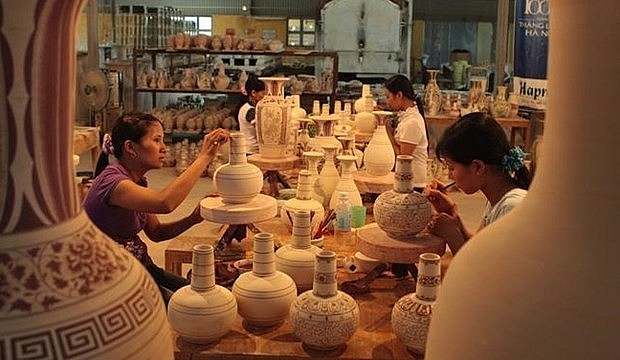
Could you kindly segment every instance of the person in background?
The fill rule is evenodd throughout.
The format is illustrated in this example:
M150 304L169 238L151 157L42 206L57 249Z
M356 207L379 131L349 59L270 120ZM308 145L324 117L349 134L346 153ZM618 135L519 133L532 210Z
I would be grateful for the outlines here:
M240 131L245 135L247 147L246 152L248 154L258 153L259 149L256 132L256 105L265 95L265 84L254 75L250 75L241 91L244 96L243 104L239 109L237 117Z
M466 194L472 194L480 190L488 201L478 230L488 225L512 210L526 196L530 183L530 175L523 162L524 154L520 148L511 146L500 124L490 115L484 113L476 112L464 116L445 130L436 147L436 156L447 164L450 178L454 180L459 189ZM429 226L430 232L445 239L453 254L456 254L473 234L462 223L456 204L441 190L446 187L442 184L434 182L427 188L427 196L436 212Z
M102 150L95 172L94 181L83 202L84 209L94 224L110 237L134 255L144 266L158 284L166 305L173 292L189 283L186 279L166 271L155 264L149 255L146 243L138 235L142 230L151 241L159 242L173 238L203 220L198 206L188 216L173 222L161 223L156 214L170 213L180 205L214 157L221 144L228 140L230 134L222 129L216 129L205 136L202 148L195 161L171 183L161 190L150 190L145 174L150 170L162 168L164 162L166 150L164 142L163 126L160 120L150 114L136 113L127 113L118 118L109 134L104 135Z
M422 192L426 186L428 150L428 136L422 108L421 101L417 101L411 83L407 77L399 74L393 76L386 81L384 85L387 104L390 110L398 113L398 123L394 129L390 120L386 125L386 129L396 155L412 155L414 159L413 162L414 190Z

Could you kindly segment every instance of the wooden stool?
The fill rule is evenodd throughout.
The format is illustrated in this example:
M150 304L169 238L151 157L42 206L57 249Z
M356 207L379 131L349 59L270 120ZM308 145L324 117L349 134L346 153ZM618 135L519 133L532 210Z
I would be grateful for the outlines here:
M290 156L282 158L265 158L258 154L254 154L247 157L248 162L257 166L264 172L263 178L267 180L269 185L269 195L276 197L278 196L278 184L281 184L285 188L290 188L290 186L280 171L284 171L293 169L298 159L296 156Z

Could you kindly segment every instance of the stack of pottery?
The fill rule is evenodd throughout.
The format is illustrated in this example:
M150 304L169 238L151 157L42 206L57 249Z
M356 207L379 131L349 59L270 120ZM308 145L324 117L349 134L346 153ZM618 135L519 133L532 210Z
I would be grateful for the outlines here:
M413 157L410 155L397 155L396 168L394 179L394 185L393 190L386 191L378 196L374 204L373 209L374 219L377 224L389 237L400 240L411 240L418 233L426 227L431 218L431 204L424 195L413 190Z
M334 158L335 154L338 149L335 145L326 145L321 147L325 154L325 160L321 169L320 174L321 184L325 197L323 203L325 209L329 208L330 201L336 187L340 179L340 176L337 168L334 162Z
M424 101L425 106L425 110L427 114L432 116L436 115L440 112L442 103L441 100L441 92L439 87L437 83L437 76L440 70L427 70L430 76L428 83L425 88Z
M295 211L304 210L310 211L312 234L316 233L321 222L324 218L325 214L323 204L316 200L312 199L312 189L311 176L309 170L300 170L298 177L298 181L296 197L285 201L280 211L280 219L285 224L289 231L292 231L293 225L293 215Z
M356 166L356 157L351 155L341 155L336 158L340 161L341 169L341 176L332 194L329 205L329 209L335 209L338 202L338 194L341 192L345 192L348 194L348 198L351 205L357 205L362 206L363 204L360 193L354 181L352 176Z
M307 291L299 295L290 308L290 320L293 332L306 346L319 350L332 350L346 343L353 335L359 323L359 306L351 296L337 289L336 254L332 251L320 251L316 256L315 272L312 290Z
M254 238L254 250L252 271L241 274L233 285L232 292L237 301L239 315L243 317L247 324L254 327L268 327L281 324L287 316L291 306L297 295L297 288L291 277L277 270L274 259L274 246L273 233L257 233Z
M246 151L246 141L244 133L231 133L230 137L229 158L229 163L220 166L215 172L213 177L216 190L222 198L222 202L226 204L232 204L247 203L251 201L259 194L263 186L263 175L261 170L256 166L247 162Z
M256 115L257 121L256 125L257 139L261 156L267 158L284 158L286 154L288 142L289 121L291 112L291 107L284 97L284 85L288 79L284 77L260 77L266 86L266 93L262 100L257 103L256 110Z
M275 254L276 269L290 276L294 281L299 292L312 289L313 282L315 261L315 256L321 249L311 244L310 212L306 210L300 210L293 213L293 227L291 243L279 248Z
M189 342L204 344L217 341L231 329L237 315L237 303L235 298L229 290L215 283L214 252L213 246L206 244L200 244L193 247L191 284L178 290L172 295L168 307L168 317L171 327L185 340Z
M395 160L395 156L393 148L387 133L385 124L387 117L392 115L392 112L384 111L374 111L373 114L377 116L377 126L369 143L364 152L364 157L363 161L367 174L373 176L384 176L390 173L394 166Z
M398 300L392 308L391 319L392 328L398 339L413 353L419 355L424 355L426 346L427 335L431 321L433 310L441 280L440 272L441 274L440 256L433 253L424 253L420 255L418 265L419 273L417 279L415 293L406 295Z

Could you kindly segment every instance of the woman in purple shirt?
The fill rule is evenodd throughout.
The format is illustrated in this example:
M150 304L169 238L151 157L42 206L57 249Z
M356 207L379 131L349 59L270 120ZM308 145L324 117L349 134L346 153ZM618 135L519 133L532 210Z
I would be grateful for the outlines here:
M170 213L181 204L208 165L213 160L220 145L228 140L229 133L221 129L214 130L204 137L203 146L196 160L170 184L161 190L149 190L145 174L152 169L157 169L163 166L166 150L164 142L163 126L160 120L149 114L131 113L120 116L114 125L110 136L106 134L104 140L103 151L98 162L94 181L83 203L85 210L93 222L105 233L132 253L146 268L158 284L166 304L174 291L188 284L187 280L165 270L154 264L148 253L147 245L137 235L142 230L151 241L158 242L171 239L203 220L200 215L199 206L185 218L170 223L160 223L156 214Z

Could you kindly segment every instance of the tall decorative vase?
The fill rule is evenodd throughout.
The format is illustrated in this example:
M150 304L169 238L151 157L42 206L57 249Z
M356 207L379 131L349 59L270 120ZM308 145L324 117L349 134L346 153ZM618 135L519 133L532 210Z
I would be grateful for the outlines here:
M354 118L354 123L356 131L360 133L368 134L372 134L376 126L376 121L375 117L372 113L374 108L372 96L367 96L363 98L364 103L363 111L357 112Z
M394 176L394 185L393 189L380 194L375 201L373 208L374 219L378 226L392 238L402 240L411 240L421 231L426 227L431 218L432 212L431 205L426 196L413 190L413 157L410 155L397 155L396 170Z
M416 289L415 293L406 295L399 299L392 308L391 319L392 329L396 336L407 348L411 352L422 356L425 352L427 336L433 313L433 309L437 298L437 294L441 283L441 271L440 256L433 253L424 253L419 256L418 269L419 271L416 284Z
M617 308L620 291L616 254L620 253L618 218L620 172L616 155L620 123L615 116L620 99L617 89L619 48L617 33L609 30L620 20L620 3L601 0L551 0L548 67L548 93L544 139L544 149L527 197L512 211L471 238L452 261L442 284L428 337L426 360L475 359L614 359L618 357L618 335L620 331L620 313ZM474 325L476 331L462 331ZM590 119L586 127L583 119Z
M284 99L284 83L289 79L282 77L260 77L266 86L266 93L262 100L257 103L256 110L257 116L256 131L260 154L266 158L282 158L286 156L286 152L288 141L288 133L291 108L289 103Z
M310 174L310 181L312 185L312 190L311 197L315 200L322 204L324 203L326 196L321 177L318 172L318 165L320 161L324 156L324 154L320 152L310 151L303 153L304 158L307 160L308 170Z
M310 150L315 151L322 151L322 147L326 145L332 145L337 147L337 149L341 149L341 145L339 141L335 138L334 133L334 126L337 120L338 119L328 114L326 115L313 115L309 117L315 123L317 132L315 137L311 138L309 142Z
M222 202L229 204L247 203L251 201L259 194L263 186L263 175L261 170L256 166L247 162L246 151L246 142L244 133L235 132L230 134L229 163L220 166L215 172L213 177L216 190L222 198Z
M335 209L338 202L338 195L340 192L344 192L348 193L348 198L351 205L358 205L362 206L363 204L361 196L352 176L353 172L356 171L355 167L356 157L349 155L341 155L336 158L340 161L342 174L332 194L329 205L329 209Z
M285 201L280 210L280 219L291 232L293 228L293 215L295 211L302 210L308 210L311 214L311 222L312 234L316 233L321 222L324 219L325 213L323 206L319 201L312 199L312 189L311 176L309 170L300 170L298 177L298 182L296 194L296 197Z
M365 149L363 162L367 173L373 176L385 176L391 172L395 163L395 156L394 151L386 130L386 125L385 125L387 117L392 115L392 112L386 111L374 111L373 113L377 118L377 126L370 141Z
M0 359L122 359L173 359L173 344L161 295L153 279L133 256L99 230L90 220L82 209L75 184L75 171L73 163L73 137L76 103L76 66L75 45L76 23L83 2L59 0L2 1L0 93L0 235Z
M237 300L238 312L244 319L248 325L255 327L266 327L280 325L287 316L291 305L296 298L297 294L296 285L290 276L276 270L274 258L274 248L273 233L257 233L254 238L253 271L241 274L233 285L232 292Z
M293 213L293 227L291 243L281 247L276 251L275 256L276 269L290 276L294 281L299 292L312 289L315 263L315 256L321 249L311 244L312 231L310 221L310 211L304 210L298 210Z
M291 108L289 126L287 153L288 155L293 156L297 155L298 136L301 122L300 123L300 119L304 119L307 114L305 110L300 107L300 95L292 95L288 98Z
M193 246L191 284L178 290L172 295L168 307L168 318L171 326L182 338L189 342L204 344L215 342L225 335L232 327L237 315L237 303L235 298L229 290L215 283L214 250L212 245L202 244Z
M297 155L299 156L303 154L303 152L309 151L309 146L310 138L308 129L308 125L312 120L304 118L298 120L299 122L299 134L297 138L297 148L298 150Z
M424 97L425 110L427 114L432 116L436 115L440 112L442 103L441 100L441 91L437 82L437 76L440 70L427 70L430 77L428 82L425 88Z
M290 308L290 320L293 332L306 346L320 350L329 350L334 349L346 343L353 335L359 323L360 312L358 305L350 295L338 290L337 283L336 254L332 251L320 251L316 256L315 273L313 283L313 289L305 292L298 296Z
M337 168L334 162L334 158L337 148L333 145L327 145L322 147L325 154L325 160L322 168L320 174L321 182L325 196L323 204L326 209L329 208L329 204L334 191L340 179L340 176Z
M473 112L482 110L484 102L484 97L483 80L479 79L473 79L473 77L470 81L470 88L468 92L468 107L470 112Z

